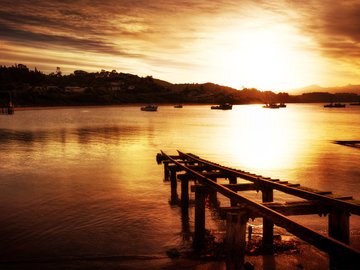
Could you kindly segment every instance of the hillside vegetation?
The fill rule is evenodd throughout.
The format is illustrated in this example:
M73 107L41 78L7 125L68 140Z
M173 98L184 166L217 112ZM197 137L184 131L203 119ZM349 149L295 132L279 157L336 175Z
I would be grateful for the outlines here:
M319 102L340 101L360 101L360 95L352 93L309 93L295 96L287 93L275 93L271 91L260 91L253 88L240 90L211 83L199 84L174 84L149 77L141 77L132 74L103 70L99 72L90 73L78 70L68 75L62 75L60 68L49 74L45 74L38 70L31 70L24 65L19 64L10 67L0 66L0 102L4 103L11 97L16 106L48 106L71 105L108 105L136 103L189 103L218 104L227 102L235 104L245 104L279 102Z

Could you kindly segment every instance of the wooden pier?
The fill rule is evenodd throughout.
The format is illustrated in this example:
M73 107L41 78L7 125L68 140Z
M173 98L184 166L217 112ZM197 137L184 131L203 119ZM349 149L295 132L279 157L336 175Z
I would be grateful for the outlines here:
M331 191L319 191L286 181L282 181L223 166L201 158L192 154L188 154L178 151L178 155L172 156L161 151L156 157L158 163L164 164L164 176L166 180L171 182L171 202L181 201L182 214L187 214L189 205L189 186L190 180L194 183L190 188L195 194L195 218L193 244L194 250L200 250L204 247L205 233L205 202L206 196L216 196L218 192L230 200L230 207L220 208L224 214L227 222L226 240L227 244L227 269L243 269L246 240L246 228L248 219L263 217L263 229L262 240L263 250L271 254L274 249L274 235L273 231L274 225L284 228L292 234L325 252L329 254L329 264L331 269L360 269L360 252L350 246L350 230L349 225L350 215L360 215L360 202L349 196L334 195ZM293 215L308 215L317 214L321 216L328 216L328 237L292 220L287 217ZM294 196L300 201L279 203L274 201L274 189ZM256 202L247 198L241 191L262 191L262 202ZM177 184L180 180L181 184L181 198L178 197ZM217 180L221 178L228 179L228 184L220 184ZM238 180L246 180L246 183L238 183Z

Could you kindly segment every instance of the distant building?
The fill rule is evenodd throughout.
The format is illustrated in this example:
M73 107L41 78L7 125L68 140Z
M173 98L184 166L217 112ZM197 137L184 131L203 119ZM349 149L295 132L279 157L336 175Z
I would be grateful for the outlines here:
M120 82L111 82L110 85L110 90L115 91L121 91L121 87L120 84L121 86Z

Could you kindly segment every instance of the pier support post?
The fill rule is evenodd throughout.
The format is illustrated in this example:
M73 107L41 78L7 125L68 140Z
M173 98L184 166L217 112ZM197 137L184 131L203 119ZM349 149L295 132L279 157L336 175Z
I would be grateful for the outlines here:
M189 179L188 175L184 174L178 176L181 182L181 206L182 214L184 215L188 215L189 199Z
M193 246L194 250L199 251L204 247L205 237L205 201L207 190L206 186L200 185L196 185L195 188L195 229L194 233Z
M168 164L167 162L163 162L164 166L164 181L169 181L169 173Z
M338 209L333 209L329 214L328 222L328 226L329 236L346 244L350 245L349 228L349 220L350 214L342 210ZM343 261L341 254L329 254L330 269L339 269L347 263Z
M237 177L235 176L231 176L227 179L229 179L229 184L237 184ZM230 205L232 206L236 206L237 204L237 202L232 199L230 199Z
M209 198L209 200L212 206L217 208L219 205L217 197L217 191L213 189L209 189L211 190L208 190ZM217 177L208 177L215 182L217 182Z
M274 238L273 227L274 229L274 224L271 220L264 217L263 220L263 238L262 243L263 249L265 253L272 254L274 250L274 243L273 245ZM263 190L262 191L262 201L265 202L272 202L273 200L273 189L265 189Z
M179 200L177 192L177 186L176 169L174 168L173 167L170 171L171 192L171 196L170 203L171 204L173 205L178 203Z
M243 269L244 263L245 250L246 242L245 238L246 236L246 226L248 218L245 211L234 213L227 213L226 226L226 249L227 253L226 264L226 270L238 270Z
M329 215L328 226L329 236L338 240L346 244L350 244L349 235L349 218L350 214L344 211L336 209L334 209Z

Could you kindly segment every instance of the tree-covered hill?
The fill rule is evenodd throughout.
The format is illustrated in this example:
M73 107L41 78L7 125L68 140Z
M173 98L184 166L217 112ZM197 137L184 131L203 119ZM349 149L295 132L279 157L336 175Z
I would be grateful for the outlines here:
M244 104L278 102L328 102L332 100L341 101L360 101L360 96L355 94L306 93L302 95L292 96L287 93L275 93L271 91L260 91L256 89L244 89L240 90L211 83L197 84L174 84L147 76L141 77L132 74L103 70L91 73L80 70L75 71L68 75L63 75L58 67L54 73L45 74L38 70L31 70L23 64L19 64L8 67L0 65L0 103L6 103L11 96L15 106L46 106L69 105L98 105L140 103L191 103L216 104L228 102L235 104Z

